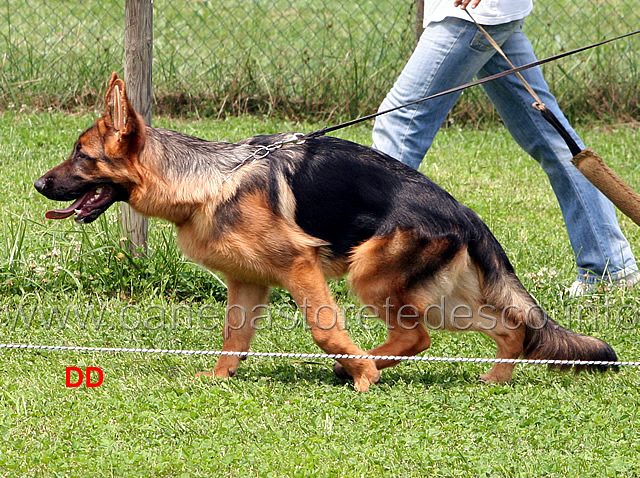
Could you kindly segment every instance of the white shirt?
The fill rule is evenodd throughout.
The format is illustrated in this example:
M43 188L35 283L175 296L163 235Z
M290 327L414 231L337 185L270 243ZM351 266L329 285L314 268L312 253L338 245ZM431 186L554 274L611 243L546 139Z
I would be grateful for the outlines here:
M533 0L482 0L475 9L469 8L470 12L479 24L488 25L497 25L524 18L533 10ZM471 20L466 12L458 7L454 7L453 0L425 0L424 27L431 22L440 21L447 17L454 17L466 20Z

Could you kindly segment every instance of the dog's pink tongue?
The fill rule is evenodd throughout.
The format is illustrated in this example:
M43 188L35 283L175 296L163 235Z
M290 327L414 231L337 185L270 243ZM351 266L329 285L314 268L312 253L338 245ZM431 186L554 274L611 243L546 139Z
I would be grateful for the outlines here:
M83 196L68 207L63 209L53 210L47 211L45 215L46 219L64 219L69 217L74 214L74 211L79 208L85 197Z

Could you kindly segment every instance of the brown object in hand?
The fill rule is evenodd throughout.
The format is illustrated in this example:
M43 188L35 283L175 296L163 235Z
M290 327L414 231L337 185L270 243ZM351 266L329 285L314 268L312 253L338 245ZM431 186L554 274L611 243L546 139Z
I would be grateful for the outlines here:
M636 224L640 226L640 196L633 190L610 168L606 165L600 156L591 149L587 148L578 153L572 160L573 164L583 173L586 178L604 194L626 215L633 220Z

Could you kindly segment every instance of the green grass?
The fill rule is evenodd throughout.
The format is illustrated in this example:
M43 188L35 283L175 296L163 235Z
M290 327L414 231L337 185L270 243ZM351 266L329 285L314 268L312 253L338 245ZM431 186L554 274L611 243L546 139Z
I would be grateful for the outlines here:
M636 368L623 368L618 374L563 374L532 366L518 366L512 385L488 386L474 380L488 366L478 364L403 364L384 372L381 383L362 395L333 376L329 361L253 358L246 360L233 380L194 379L196 372L213 368L214 357L1 350L0 356L0 476L334 476L633 477L640 473L640 433L637 429L640 375ZM213 350L220 348L225 289L217 277L184 260L176 248L171 225L151 220L149 259L133 259L123 250L114 207L93 225L79 226L71 221L45 221L44 212L53 205L36 193L31 183L43 172L67 156L78 133L92 122L92 116L5 113L0 116L1 225L0 242L0 343L169 348ZM483 131L450 128L439 135L422 170L479 213L503 244L524 282L550 314L562 324L607 340L624 360L640 360L637 292L605 292L588 300L570 301L562 291L574 279L575 265L556 201L539 167L518 148L502 128ZM215 140L237 140L253 134L317 129L320 124L297 124L248 117L191 122L158 118L154 124ZM272 300L278 310L255 339L253 350L318 352L308 332L301 326L287 291L274 290ZM637 128L601 128L580 131L585 140L633 187L640 187ZM483 335L434 333L430 356L493 357L494 347ZM66 366L98 366L105 372L101 388L66 389L64 385ZM349 328L354 341L366 348L383 340L383 326L352 321ZM331 282L331 289L345 308L356 303L342 280ZM368 145L370 124L345 130L343 136ZM634 246L640 242L640 229L622 216L623 229Z
M277 112L283 117L300 118L352 117L374 111L392 86L414 46L415 2L370 1L364 2L281 0L273 2L238 0L223 2L181 0L155 3L153 69L155 111L172 115L212 116L250 112L258 113ZM0 5L0 109L19 109L23 106L83 111L101 102L104 85L112 71L124 72L124 5L120 2L57 2L38 0L11 0ZM546 79L572 121L595 117L639 118L640 77L637 52L638 38L634 37L545 66ZM524 28L540 58L632 31L640 22L636 0L580 4L567 0L538 0ZM463 95L450 119L474 123L496 115L479 88Z

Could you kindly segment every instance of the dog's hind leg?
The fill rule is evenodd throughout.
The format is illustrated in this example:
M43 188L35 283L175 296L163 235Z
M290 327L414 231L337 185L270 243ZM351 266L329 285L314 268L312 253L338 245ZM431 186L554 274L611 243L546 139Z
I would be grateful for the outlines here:
M388 332L388 337L385 343L368 351L368 354L381 356L385 355L408 356L413 356L429 348L431 344L431 339L427 331L419 320L398 320L396 313L389 320L387 324ZM374 360L378 369L382 369L396 365L400 361L388 360Z
M491 282L484 281L483 296L485 304L480 307L481 311L480 318L470 329L481 332L495 341L497 348L496 359L517 359L525 355L525 343L527 332L527 322L532 321L537 324L544 320L545 315L526 291L515 275L504 272ZM490 383L509 383L516 364L510 363L495 363L491 370L486 374L479 375L482 381Z
M429 348L431 341L429 334L421 322L417 320L398 320L398 314L393 312L387 306L388 317L380 317L387 323L388 336L387 340L383 344L368 351L366 354L380 356L413 356ZM375 359L374 361L378 370L396 365L400 361L394 360ZM339 362L335 362L334 371L337 377L344 379L350 378L348 374Z
M522 356L525 336L525 328L522 323L520 327L504 327L498 326L494 329L483 332L493 339L496 343L497 347L497 353L496 358L501 359L517 359ZM510 382L515 365L512 363L495 363L489 373L480 375L481 380L488 383L506 383Z
M352 342L343 327L343 318L328 289L318 256L316 254L312 257L306 256L295 259L290 273L284 285L291 293L298 304L311 330L314 340L322 350L330 354L357 355L365 355L363 351ZM340 363L354 379L354 385L357 390L364 392L368 390L370 386L378 381L380 374L372 360L364 359L339 359Z
M443 251L452 256L461 248L454 238L449 237L427 240L419 237L415 231L407 230L397 230L391 235L369 239L353 250L350 260L349 277L351 286L362 302L377 312L379 317L386 322L388 337L384 344L370 350L368 354L381 355L413 356L427 349L431 343L430 337L422 322L420 309L411 304L409 281L408 277L433 274L447 260L441 258ZM396 365L398 360L375 360L376 368L381 369ZM334 367L334 371L339 378L346 378L348 374L338 362Z
M244 352L248 351L255 332L255 321L266 311L269 290L267 286L241 282L228 278L228 301L224 327L223 346L222 351ZM233 355L222 355L216 364L213 373L217 377L231 377L235 375L241 358ZM201 374L211 375L211 371Z

